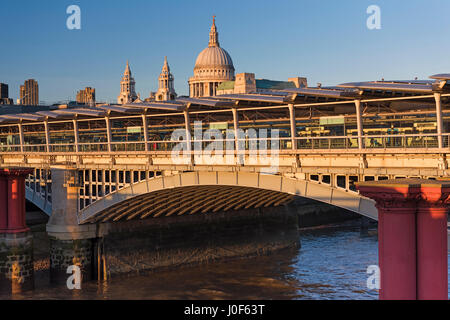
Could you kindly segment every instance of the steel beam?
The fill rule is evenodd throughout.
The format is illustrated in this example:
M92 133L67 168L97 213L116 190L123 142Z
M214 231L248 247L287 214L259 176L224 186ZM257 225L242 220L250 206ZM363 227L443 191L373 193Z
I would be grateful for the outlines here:
M192 149L191 142L192 144L191 133L191 129L190 118L188 110L184 110L183 113L185 121L186 139L187 147L187 151L189 151L189 153Z
M441 94L439 93L435 93L434 95L436 103L436 116L438 140L438 146L440 149L443 148L443 135L442 137L443 131L443 124L442 111Z
M111 152L112 148L111 147L112 138L111 131L110 120L108 115L107 117L106 115L105 120L107 135L107 148L108 152Z
M48 124L48 120L47 118L44 122L45 135L46 141L46 151L47 153L51 152L50 143L50 138Z
M142 116L142 120L144 136L145 146L145 151L149 151L149 142L148 125L147 116L145 112Z
M288 106L289 110L290 126L291 137L292 149L295 150L297 149L297 144L296 137L297 133L296 126L295 113L295 109L293 104L289 104Z
M77 152L81 151L79 149L79 136L78 123L76 119L73 120L73 124L74 136L75 152L79 153Z
M20 145L20 152L23 153L24 151L24 140L23 127L21 121L18 124L19 135Z
M234 135L236 156L238 157L239 153L239 117L238 112L236 108L232 108L233 121L234 131Z
M361 100L356 100L354 101L355 105L356 115L357 121L357 125L358 143L358 147L361 151L362 148L363 150L365 146L363 142L363 126L362 115L361 104Z

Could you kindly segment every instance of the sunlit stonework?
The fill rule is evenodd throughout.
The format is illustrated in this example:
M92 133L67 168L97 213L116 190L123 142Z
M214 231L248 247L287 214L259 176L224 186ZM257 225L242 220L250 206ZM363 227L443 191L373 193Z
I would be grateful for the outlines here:
M130 103L134 102L138 97L135 91L135 81L133 77L132 76L130 67L128 61L127 62L126 67L121 82L121 91L119 95L117 100L119 104L123 104Z
M155 95L155 101L163 101L174 100L177 95L174 88L174 78L170 71L170 68L167 61L167 57L165 57L163 67L160 75L158 80L159 86L158 90Z

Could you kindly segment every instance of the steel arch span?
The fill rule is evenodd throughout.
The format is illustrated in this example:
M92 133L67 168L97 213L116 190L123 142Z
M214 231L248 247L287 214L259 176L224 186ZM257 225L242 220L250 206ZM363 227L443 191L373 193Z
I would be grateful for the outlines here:
M355 192L348 191L327 185L286 176L244 172L185 172L167 176L160 176L137 183L110 194L79 211L78 220L79 224L113 221L127 219L153 217L212 211L257 207L282 204L291 200L295 196L305 197L352 211L377 221L377 211L373 201L362 196Z

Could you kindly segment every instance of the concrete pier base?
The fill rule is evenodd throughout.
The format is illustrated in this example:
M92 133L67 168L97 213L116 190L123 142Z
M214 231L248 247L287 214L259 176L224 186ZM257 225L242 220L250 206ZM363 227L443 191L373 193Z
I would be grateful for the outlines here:
M33 245L33 240L30 232L24 232L22 233L4 233L0 234L0 293L10 293L14 294L33 289L34 287Z
M74 265L79 267L81 271L81 281L88 281L92 279L92 239L68 240L59 240L55 238L50 238L50 282L56 284L62 284L66 283L68 278L71 274L67 274L68 267Z

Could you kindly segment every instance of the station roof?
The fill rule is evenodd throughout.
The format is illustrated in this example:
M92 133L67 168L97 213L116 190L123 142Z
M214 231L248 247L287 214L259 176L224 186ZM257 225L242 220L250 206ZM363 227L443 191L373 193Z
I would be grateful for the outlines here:
M238 101L243 101L260 102L267 103L284 104L293 101L287 96L268 95L256 94L227 94L223 95L220 95L213 97L217 99L222 99Z
M215 110L222 108L255 106L279 106L288 104L305 105L315 103L319 105L323 102L329 103L346 103L356 99L369 99L373 102L391 99L395 97L406 97L419 98L431 103L435 100L429 97L434 93L450 93L450 74L437 74L429 77L433 80L416 80L374 81L345 83L334 87L302 87L298 88L293 85L286 86L280 81L271 81L266 89L262 89L258 94L228 94L202 98L180 97L172 101L162 102L133 103L122 105L99 105L95 107L83 107L41 110L28 113L20 113L14 114L10 112L6 114L0 114L0 123L36 122L40 122L49 119L73 119L87 117L103 117L112 114L122 115L141 114L166 114L179 113L187 109L194 110ZM450 98L446 97L445 102L450 102Z
M344 88L353 88L365 90L395 91L411 93L429 94L433 93L434 87L433 88L434 83L416 83L394 82L376 81L374 82L360 82L348 83L340 84L339 87Z
M284 91L301 95L308 96L319 97L339 99L354 99L359 97L362 95L362 91L353 88L349 89L335 88L308 88L296 88L288 89L284 90Z
M180 97L175 100L186 104L193 104L201 106L216 107L227 107L234 106L235 102L229 99L221 100L210 98L196 98Z

